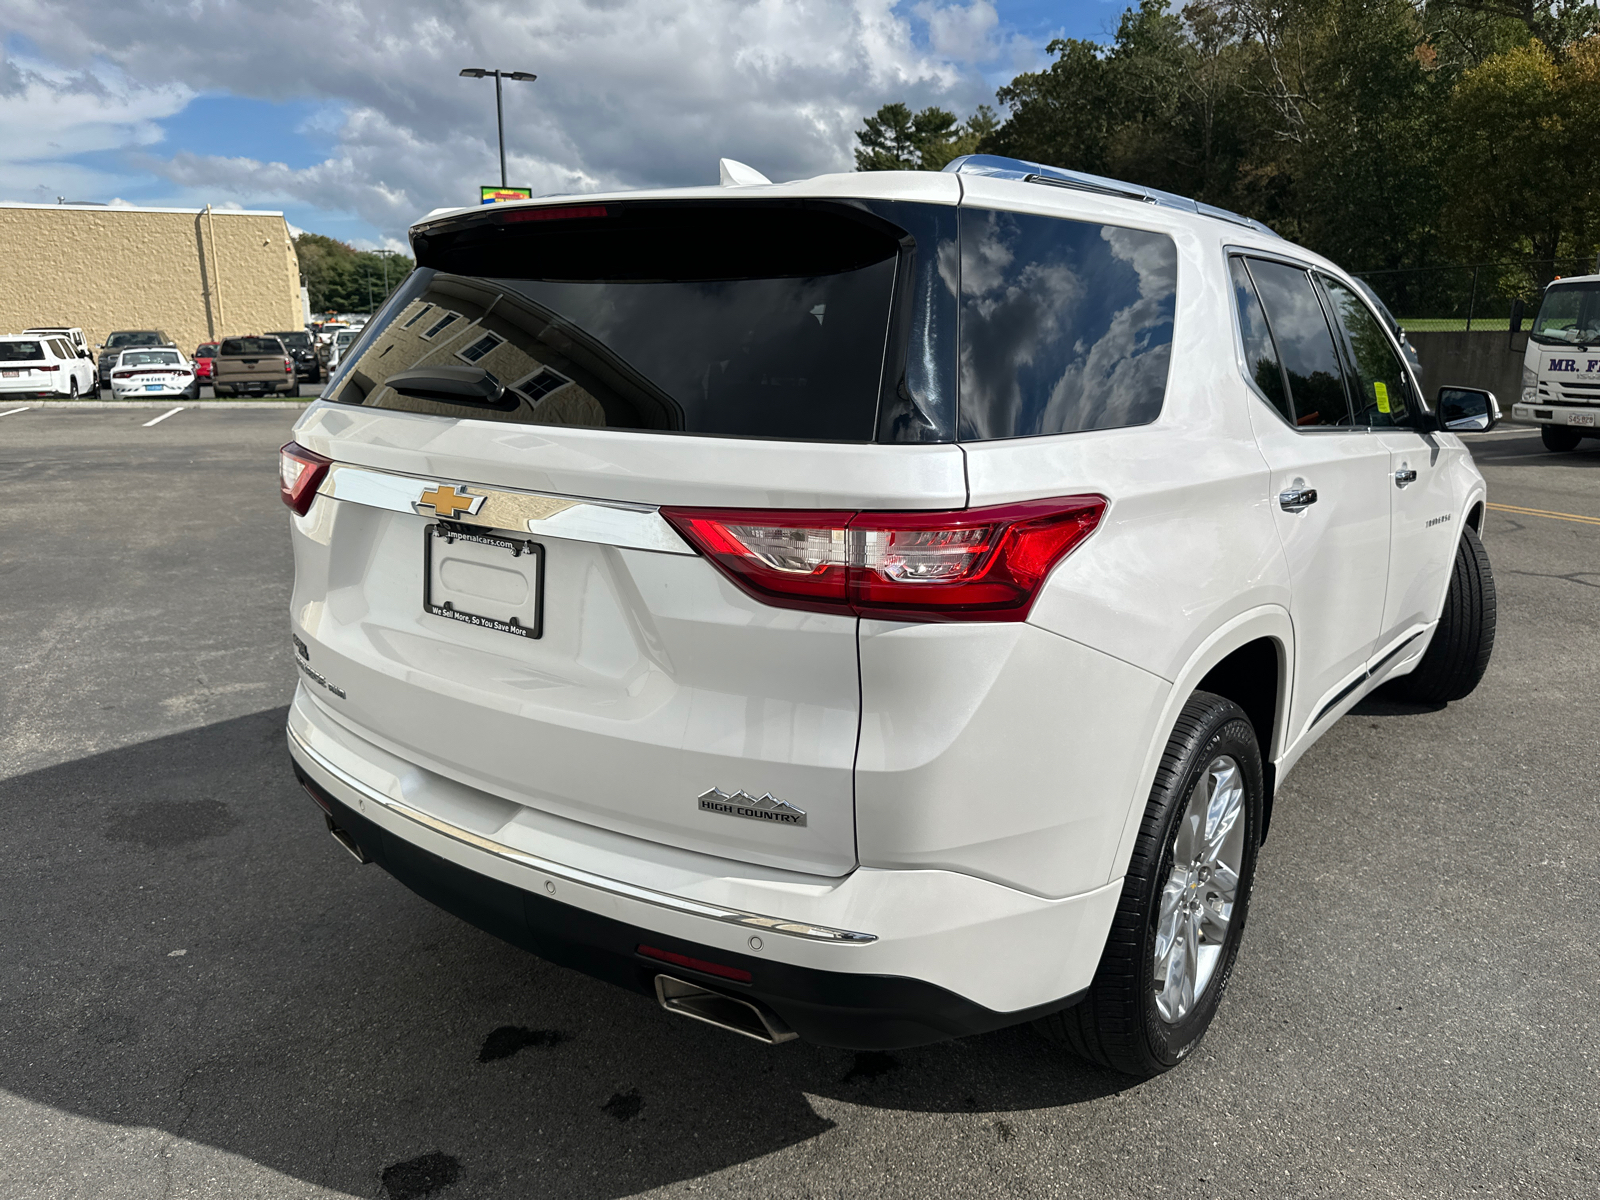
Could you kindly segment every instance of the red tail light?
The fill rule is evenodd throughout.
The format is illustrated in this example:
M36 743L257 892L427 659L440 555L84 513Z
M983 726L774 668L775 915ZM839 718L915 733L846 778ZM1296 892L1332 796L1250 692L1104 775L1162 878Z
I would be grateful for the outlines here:
M744 591L762 601L780 607L910 621L1024 621L1049 571L1097 528L1108 503L1102 495L1079 495L949 512L852 512L667 508L661 514Z
M576 219L601 218L608 216L608 209L602 205L571 205L562 207L542 208L511 209L502 214L503 221L510 222L542 221Z
M310 452L293 441L280 448L280 496L296 515L305 515L315 498L316 490L331 465L330 460Z
M284 366L285 373L292 373L294 368L292 359L286 358L283 360Z
M704 960L642 944L636 946L637 954L667 963L741 982L752 982L753 976L750 971Z

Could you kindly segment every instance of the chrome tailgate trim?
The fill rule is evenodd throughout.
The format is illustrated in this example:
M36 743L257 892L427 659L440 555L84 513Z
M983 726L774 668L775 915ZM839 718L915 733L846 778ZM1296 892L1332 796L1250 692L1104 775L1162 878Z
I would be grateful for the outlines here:
M471 498L483 497L475 512L453 512L448 518L457 523L633 549L694 556L695 552L653 506L487 487L471 483L423 478L334 462L318 490L319 495L385 510L427 517L444 516L422 497L444 486Z

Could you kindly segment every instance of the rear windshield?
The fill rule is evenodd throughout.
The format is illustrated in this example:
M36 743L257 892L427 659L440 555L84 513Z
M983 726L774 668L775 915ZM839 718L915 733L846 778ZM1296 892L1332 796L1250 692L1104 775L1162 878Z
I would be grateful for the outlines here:
M113 349L134 346L151 346L162 345L166 340L161 333L150 331L112 333L105 343L106 348Z
M205 344L198 347L195 353L195 358L207 358L215 356L217 349L217 344Z
M1061 218L930 204L881 201L727 202L642 202L508 210L422 231L415 241L419 264L346 357L325 394L338 402L484 420L823 441L943 442L1046 435L1140 424L1157 419L1164 399L1176 303L1176 247L1167 235ZM499 402L452 401L425 386L428 366L499 385Z
M180 361L180 357L175 351L165 350L124 351L120 356L119 365L125 367L164 365L177 365Z
M8 342L0 342L0 362L16 362L38 360L44 357L42 345L36 341L12 341Z
M573 207L574 216L485 222L417 241L423 263L373 322L329 391L337 401L488 420L771 438L866 442L874 437L900 232L860 212L829 207L647 204ZM398 371L432 366L485 370L507 390L498 409L400 395L383 382ZM509 211L508 218L564 210Z
M261 337L228 338L220 344L220 356L281 355L285 352L276 338Z
M1553 344L1600 342L1600 283L1552 285L1546 291L1530 335L1537 341Z
M273 335L287 348L294 350L307 349L311 347L310 334L302 332L298 333L290 332Z

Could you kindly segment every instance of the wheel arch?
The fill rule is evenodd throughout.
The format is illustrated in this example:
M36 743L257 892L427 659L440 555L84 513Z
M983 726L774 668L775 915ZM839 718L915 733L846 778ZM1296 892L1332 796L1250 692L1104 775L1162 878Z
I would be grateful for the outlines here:
M1261 747L1266 787L1263 838L1269 824L1276 779L1275 764L1287 743L1295 643L1293 625L1287 610L1278 605L1264 605L1233 617L1211 633L1176 674L1160 716L1153 729L1148 752L1108 880L1124 875L1159 763L1180 713L1194 691L1212 691L1238 703L1250 718Z

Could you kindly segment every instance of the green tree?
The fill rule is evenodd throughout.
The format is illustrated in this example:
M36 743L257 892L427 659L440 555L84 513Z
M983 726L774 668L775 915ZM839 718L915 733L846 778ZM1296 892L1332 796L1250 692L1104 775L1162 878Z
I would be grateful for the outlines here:
M955 157L974 152L981 140L997 126L998 121L992 109L982 105L964 123L947 110L931 106L914 113L903 102L883 105L874 116L865 117L863 127L855 133L860 146L855 152L857 169L865 171L882 170L939 170Z
M322 235L305 233L294 239L301 274L313 312L371 312L399 285L414 267L413 260L402 255L385 256L357 250L345 243Z
M1540 260L1593 253L1600 238L1600 175L1594 168L1590 149L1600 137L1600 36L1592 36L1571 47L1559 63L1542 41L1532 41L1490 58L1465 73L1451 94L1445 126L1446 227L1454 242L1473 256L1488 259L1529 256Z

